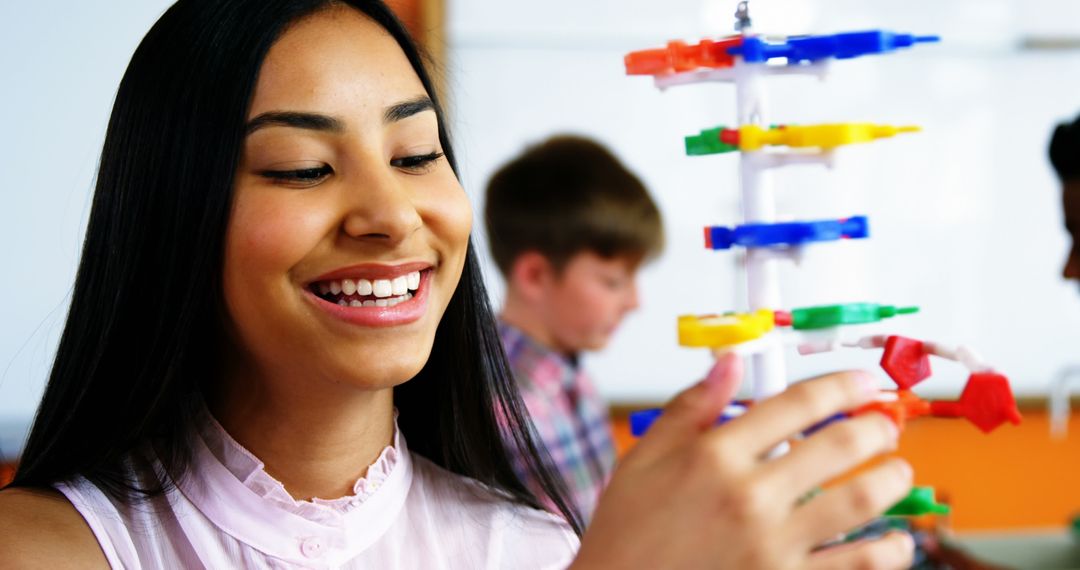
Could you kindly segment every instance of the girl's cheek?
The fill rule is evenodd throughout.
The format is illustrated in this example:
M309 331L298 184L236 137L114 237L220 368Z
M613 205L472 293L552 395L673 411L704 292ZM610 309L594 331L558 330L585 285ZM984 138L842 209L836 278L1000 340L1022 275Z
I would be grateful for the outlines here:
M268 270L276 269L282 272L286 271L306 255L325 233L332 214L311 201L300 200L298 196L250 196L238 201L234 209L231 229L235 243L234 260L248 267L258 267Z

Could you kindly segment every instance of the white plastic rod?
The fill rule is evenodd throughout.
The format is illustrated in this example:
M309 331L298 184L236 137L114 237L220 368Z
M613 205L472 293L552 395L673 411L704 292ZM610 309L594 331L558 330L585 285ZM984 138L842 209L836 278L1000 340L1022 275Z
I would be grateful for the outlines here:
M740 182L742 198L744 223L761 222L771 222L776 220L775 197L768 169L745 153L740 153ZM746 273L749 310L782 308L776 258L764 251L751 248L746 251ZM766 102L763 90L763 66L746 63L737 57L734 68L734 82L736 89L737 119L739 126L750 125L766 126L765 117ZM753 393L754 400L760 400L786 390L787 382L783 348L778 342L752 357Z

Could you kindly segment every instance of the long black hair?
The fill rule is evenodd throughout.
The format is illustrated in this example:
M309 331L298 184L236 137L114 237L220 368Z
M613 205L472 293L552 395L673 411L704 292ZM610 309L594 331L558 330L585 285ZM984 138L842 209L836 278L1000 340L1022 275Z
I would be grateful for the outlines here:
M367 15L395 38L435 104L442 147L452 167L455 163L443 115L420 52L402 25L380 0L180 0L159 19L137 48L118 89L102 153L95 193L69 313L50 376L12 486L46 486L80 475L120 500L131 502L164 492L167 482L149 489L133 480L124 464L136 448L151 443L172 479L184 474L191 460L187 440L194 421L188 401L219 373L224 337L222 279L224 239L244 136L244 125L261 64L271 46L292 22L331 5L347 5ZM394 390L400 427L412 450L453 472L474 478L520 503L536 507L540 504L515 475L503 443L520 448L544 491L579 535L580 519L532 434L497 334L474 248L470 242L461 279L439 326L429 360L417 376Z

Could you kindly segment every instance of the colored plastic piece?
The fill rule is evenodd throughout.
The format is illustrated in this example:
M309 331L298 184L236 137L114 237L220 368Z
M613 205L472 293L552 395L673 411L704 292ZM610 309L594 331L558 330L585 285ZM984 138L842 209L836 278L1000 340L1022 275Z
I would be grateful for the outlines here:
M933 487L914 487L907 496L884 513L887 516L919 516L927 514L948 514L950 510L949 506L936 502Z
M859 239L868 237L868 219L864 216L854 216L835 220L770 223L754 223L741 225L734 228L715 226L705 228L705 248L716 250L728 249L734 245L746 247L795 246L812 242L833 241L841 239Z
M785 146L793 148L817 148L828 150L845 145L869 142L903 133L920 131L918 126L896 126L867 123L836 123L832 124L804 125L791 125L769 128L764 128L754 125L745 125L736 129L720 127L719 135L721 144L736 146L741 150L749 152L759 150L766 146Z
M931 368L924 342L900 336L889 336L886 341L880 365L901 390L906 390L911 388L931 375Z
M932 403L922 399L909 390L900 390L896 392L885 392L885 394L894 394L896 398L878 401L865 405L853 411L851 415L855 416L872 411L884 414L891 419L896 426L902 431L905 427L907 420L932 414Z
M841 304L823 304L817 307L807 307L795 309L791 312L791 327L797 330L809 330L833 327L843 325L859 325L878 322L899 314L910 314L919 312L919 307L896 307L891 304L865 303L845 303Z
M970 375L967 383L958 401L954 402L936 401L931 403L931 414L937 417L965 417L986 434L1007 421L1015 425L1021 423L1021 416L1010 388L1008 378L996 372L977 372Z
M686 154L690 156L697 156L735 152L740 148L736 145L724 143L720 139L720 134L723 128L719 128L702 130L700 134L687 136L685 138L685 142Z
M679 342L681 346L717 348L735 345L740 343L759 338L773 329L774 325L773 311L760 310L753 313L728 313L720 315L695 316L689 315L680 316L678 320L678 334Z
M742 44L728 49L729 54L742 56L745 61L751 63L761 63L778 58L786 58L788 65L817 61L828 58L847 59L868 55L887 53L919 43L928 43L941 41L938 36L919 36L882 30L868 30L825 35L795 36L779 42L769 42L756 37L745 38Z
M647 431L664 412L661 408L650 409L631 412L629 417L632 437L642 437ZM713 425L719 426L733 419L742 415L748 409L746 405L737 403L733 403L725 407L721 415Z
M682 41L670 41L665 48L642 50L629 53L623 58L627 75L664 75L694 70L701 68L721 68L734 66L734 57L729 50L742 44L743 39L740 35L719 40L702 39L698 44L689 45Z

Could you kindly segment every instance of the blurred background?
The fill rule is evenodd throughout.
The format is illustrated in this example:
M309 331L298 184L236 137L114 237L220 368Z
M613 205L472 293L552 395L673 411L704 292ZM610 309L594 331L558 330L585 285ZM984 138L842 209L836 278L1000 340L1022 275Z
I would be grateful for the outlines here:
M957 506L954 528L976 530L1056 527L1080 506L1074 476L1080 469L1078 438L1050 439L1045 409L1050 386L1069 365L1080 364L1080 290L1059 276L1069 246L1060 211L1060 187L1045 156L1052 126L1080 114L1080 4L1072 0L862 0L752 0L755 30L775 34L823 33L875 28L943 36L943 42L886 56L836 62L826 80L793 77L768 80L769 121L800 123L857 121L922 125L923 133L840 149L834 170L805 165L775 172L779 212L790 219L869 215L873 239L810 249L801 266L782 269L783 294L790 307L857 300L919 306L922 312L875 329L972 347L1011 378L1028 421L985 438L972 428L927 422L908 429L901 452L913 459L917 476L935 484ZM664 255L641 273L642 308L628 319L610 347L585 362L616 412L663 401L705 373L710 355L677 347L674 316L743 308L738 253L703 250L701 227L739 221L737 156L685 157L682 137L734 120L734 90L726 84L698 85L658 92L647 77L626 77L621 58L630 51L731 33L735 0L551 0L543 2L480 0L403 0L391 3L431 53L446 97L464 184L479 211L486 180L500 163L554 133L585 134L606 144L644 180L663 211L668 245ZM0 72L5 79L0 96L0 163L5 174L0 202L0 387L0 457L16 456L45 381L65 314L90 203L97 158L116 86L138 41L170 1L118 0L97 4L67 0L52 3L6 2L0 5ZM788 359L793 378L850 367L875 368L878 352L852 352ZM962 388L967 371L946 361L920 390L925 396L952 397ZM484 253L495 303L500 304L504 284ZM482 251L487 249L482 226L475 229Z

